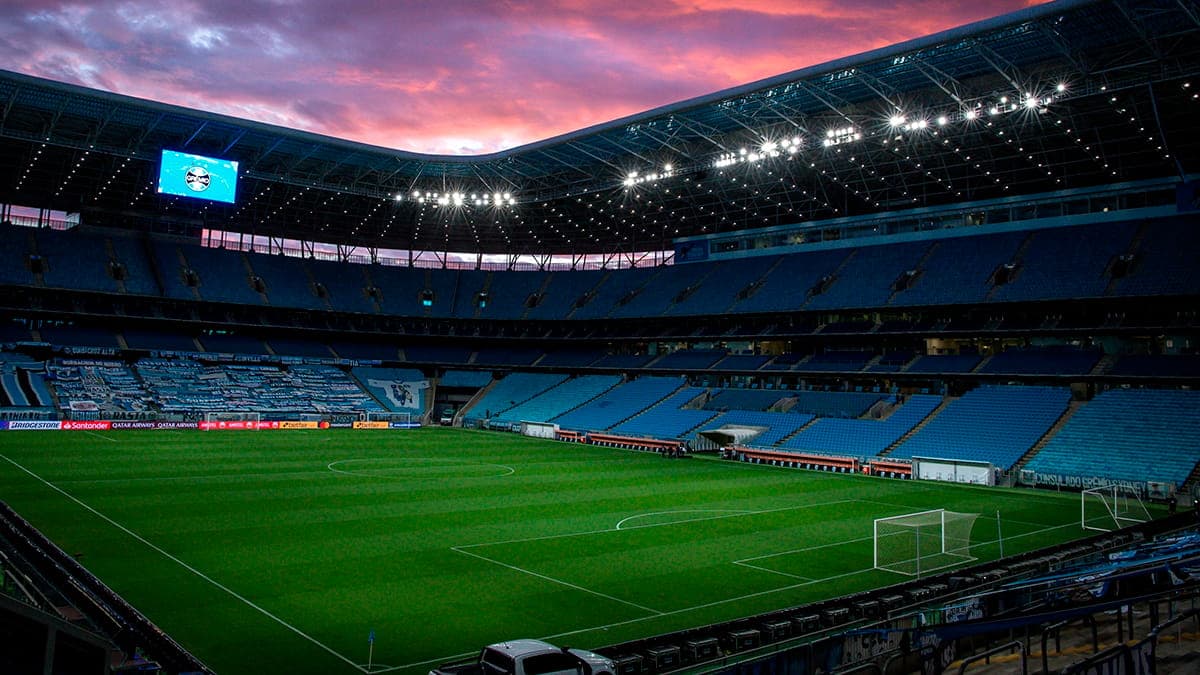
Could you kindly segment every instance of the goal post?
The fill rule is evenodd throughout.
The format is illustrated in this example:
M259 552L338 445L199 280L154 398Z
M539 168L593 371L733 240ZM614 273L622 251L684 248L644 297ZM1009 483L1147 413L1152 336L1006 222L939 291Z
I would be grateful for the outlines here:
M1111 531L1147 521L1151 519L1148 509L1135 490L1127 486L1113 484L1081 491L1081 527L1086 530Z
M201 425L201 429L205 430L220 429L237 429L258 430L262 415L258 412L238 411L207 411L205 415L205 424Z
M875 519L873 528L874 568L904 575L918 577L926 573L957 566L976 560L971 554L971 533L978 514L960 513L939 508L910 514Z

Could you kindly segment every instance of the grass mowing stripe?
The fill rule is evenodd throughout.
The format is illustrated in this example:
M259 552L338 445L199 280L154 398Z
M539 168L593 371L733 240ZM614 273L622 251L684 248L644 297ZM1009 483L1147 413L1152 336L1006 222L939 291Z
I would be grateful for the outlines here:
M356 663L289 623L183 561L65 491L6 455L0 455L3 459L30 476L148 547L214 586L273 620L294 633L310 642L358 670L364 672L368 672Z
M451 550L461 554L469 556L525 574L573 589L607 599L645 611L655 615L662 615L664 612L583 587L578 585L493 559L452 546Z

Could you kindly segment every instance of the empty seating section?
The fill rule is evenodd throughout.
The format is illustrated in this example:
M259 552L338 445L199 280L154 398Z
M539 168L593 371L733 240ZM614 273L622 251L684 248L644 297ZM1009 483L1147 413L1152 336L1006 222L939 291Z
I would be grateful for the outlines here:
M1041 230L1035 232L1020 262L1020 268L1010 282L999 287L991 299L998 302L1017 301L1030 301L1057 298L1099 297L1103 295L1110 279L1106 272L1109 263L1116 256L1126 251L1136 228L1132 222L1123 222Z
M56 394L59 408L65 414L75 411L71 416L77 419L91 411L93 417L109 419L133 416L151 411L151 396L130 368L118 361L105 361L57 359L46 365L47 380Z
M514 346L502 348L498 347L482 347L477 350L473 363L486 365L523 366L532 364L542 357L544 352L538 348Z
M693 293L680 302L672 304L664 314L673 316L722 314L737 301L739 294L762 278L777 261L780 256L767 256L716 263L711 273L700 282ZM696 265L703 268L714 265L714 263Z
M527 309L526 303L533 294L539 290L547 279L550 273L539 272L511 271L490 274L486 307L480 309L477 315L481 318L516 320L522 318ZM457 316L472 316L459 311Z
M1111 296L1137 296L1167 294L1200 295L1200 267L1196 260L1196 253L1200 246L1200 236L1194 217L1173 219L1148 225L1143 241L1138 249L1131 273L1115 282Z
M275 254L248 254L246 258L255 274L265 282L265 292L271 305L313 310L320 309L327 309L327 304L313 292L313 287L304 265L305 261L300 258Z
M785 394L796 399L795 404L790 408L790 412L811 414L821 417L855 418L863 415L885 395L879 393L853 392L796 391Z
M893 292L892 285L899 276L907 270L914 269L931 244L927 242L910 243L864 247L856 249L854 255L838 274L834 282L822 293L812 298L805 309L834 309L854 307L875 307L885 305Z
M76 346L106 348L115 348L120 347L116 336L112 331L100 328L81 326L44 326L39 331L44 341L57 346Z
M198 288L201 298L205 300L257 305L263 304L261 295L251 287L244 256L241 252L192 246L182 246L185 258L191 269L197 274L199 281ZM182 284L182 272L177 261L174 266L162 269L163 275L173 274ZM172 252L177 247L171 246Z
M1183 484L1200 459L1200 392L1180 390L1112 389L1101 394L1080 408L1030 461L1025 468L1039 473L1087 477L1099 477L1116 480L1173 482L1178 486Z
M614 434L656 438L682 439L692 430L714 418L718 413L707 410L682 407L704 393L704 388L686 387L624 422L615 426L611 430Z
M719 411L730 410L765 411L789 395L784 392L748 389L714 389L703 407L706 409Z
M595 290L595 295L583 306L576 309L570 316L574 319L589 319L604 318L612 312L619 302L635 291L640 289L653 277L660 272L659 268L634 268L626 270L616 270L606 275L603 281Z
M546 422L600 395L620 383L621 377L614 375L581 375L564 381L550 389L497 415L496 419L514 424L524 421Z
M557 385L567 379L567 375L514 372L499 380L478 400L466 414L465 421L470 422L491 418L520 404Z
M43 261L42 276L45 285L50 287L82 289L113 293L118 292L118 286L109 273L109 261L104 237L77 232L65 232L44 228L36 230L37 251Z
M716 350L680 350L661 356L658 360L651 362L650 367L666 369L691 370L706 369L711 367L726 355L724 351Z
M684 383L682 379L671 377L652 377L648 376L629 381L614 388L586 404L553 419L561 428L578 431L600 431L608 429L654 404L678 389Z
M1046 349L1010 349L995 355L981 368L979 372L1001 374L1081 375L1089 373L1102 355L1096 351L1065 348L1060 349L1048 348Z
M165 297L186 300L200 299L198 292L187 283L185 273L190 267L181 257L181 249L186 247L182 247L174 243L163 241L153 241L150 245L153 255L152 265L158 270ZM255 297L241 301L258 303L259 298Z
M384 408L359 387L349 375L331 366L292 366L285 368L267 365L205 365L189 360L144 359L136 364L137 371L154 397L160 410L166 413L192 413L242 411L303 414L307 413L370 412L384 412Z
M1126 376L1169 376L1200 377L1200 356L1192 355L1125 355L1119 357L1109 373L1113 375Z
M609 354L601 357L592 364L596 367L626 369L634 369L643 367L655 358L653 355L610 354Z
M795 255L785 257L766 275L761 284L751 296L736 303L730 311L740 313L765 313L799 309L806 303L810 290L824 277L833 273L851 252L845 249L834 249Z
M782 447L799 451L865 457L876 456L897 441L928 416L941 402L941 396L919 395L910 396L883 420L843 419L821 418L783 443Z
M306 263L314 281L322 285L327 290L329 306L338 311L372 314L376 313L375 303L366 295L366 289L369 285L365 273L366 267L362 265L329 261L311 260Z
M813 420L815 416L751 410L729 410L701 426L696 432L718 429L727 426L767 427L761 434L748 441L746 445L754 447L771 447Z
M1007 470L1043 436L1066 410L1071 398L1070 389L1063 387L1022 386L983 386L968 392L961 398L950 403L928 424L895 449L891 455L898 458L926 457L968 460L988 462Z
M122 334L129 349L160 351L197 352L201 350L196 344L192 336L183 334L140 329L125 329Z
M419 298L420 292L426 288L426 270L403 267L372 265L367 270L367 274L380 294L379 304L385 314L412 316L421 316L425 314ZM445 298L438 298L437 301L446 302Z
M329 359L333 358L333 354L325 344L315 339L310 339L286 337L272 337L267 341L274 353L278 355Z
M215 333L200 336L199 340L207 352L220 353L265 355L269 353L264 342L258 338L246 335Z
M662 315L683 291L701 280L710 273L713 267L708 265L675 265L658 268L658 274L637 293L627 304L615 306L609 316L617 318L631 318Z
M935 242L934 249L920 267L918 276L910 286L897 292L891 303L896 306L922 306L944 304L966 304L983 302L992 288L989 280L998 266L1011 261L1023 239L1028 235L1024 231L989 235L959 237Z
M878 362L867 367L867 372L900 372L904 366L914 359L915 355L910 352L891 352L882 355Z
M444 372L439 380L439 387L462 388L468 388L479 389L487 386L492 381L492 376L489 372L478 371L448 370Z
M351 374L358 383L390 412L407 412L417 416L425 411L425 392L428 388L429 384L422 372L414 369L367 367L359 367L351 368Z
M399 351L397 346L389 343L375 342L362 342L343 340L336 340L330 342L330 347L340 358L362 360L387 361L395 361L399 359Z
M470 360L473 350L464 347L425 345L410 345L403 348L406 361L413 363L433 363L466 364Z
M744 371L757 370L770 360L771 356L761 355L756 355L736 354L727 356L711 367L713 370Z
M610 271L568 271L552 273L549 282L536 305L528 310L524 318L535 319L565 319L575 308L575 303L600 283Z
M978 365L982 357L975 354L964 354L960 355L921 355L907 368L906 372L911 373L969 373Z
M804 354L792 353L784 353L776 356L769 362L762 367L763 370L791 370L803 359L808 356Z
M124 277L123 282L126 293L140 295L162 295L163 291L156 280L154 271L151 267L151 258L147 254L147 247L143 240L127 236L120 236L114 235L109 238L116 261L124 267Z
M547 352L538 364L539 366L558 367L585 367L591 365L601 357L602 353L596 350L580 349L565 349Z
M862 370L874 356L874 352L864 351L827 351L813 356L806 361L799 363L795 369L802 371L839 372L856 372Z
M0 321L0 343L5 344L30 341L32 337L29 329L25 326L15 322L5 321Z
M0 284L23 285L30 285L34 284L34 278L28 267L27 260L30 250L30 244L31 230L24 227L5 225L0 225Z

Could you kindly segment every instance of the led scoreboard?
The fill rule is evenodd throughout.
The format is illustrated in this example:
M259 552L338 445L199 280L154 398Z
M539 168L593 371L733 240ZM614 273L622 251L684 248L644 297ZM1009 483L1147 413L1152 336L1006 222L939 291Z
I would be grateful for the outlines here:
M167 150L162 150L158 186L158 193L230 203L235 202L238 173L238 162Z

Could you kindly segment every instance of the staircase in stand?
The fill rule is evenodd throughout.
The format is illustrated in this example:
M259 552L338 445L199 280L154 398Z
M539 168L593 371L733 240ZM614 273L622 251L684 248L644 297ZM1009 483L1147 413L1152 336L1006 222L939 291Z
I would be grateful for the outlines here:
M893 451L922 429L936 417L945 407L958 398L947 396L923 419L911 429L879 453L880 458L886 456Z
M1080 408L1084 405L1083 401L1072 400L1065 411L1038 441L1024 454L1018 460L1009 472L1014 475L1018 474L1021 468L1029 462L1037 453L1041 451L1076 412Z

